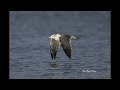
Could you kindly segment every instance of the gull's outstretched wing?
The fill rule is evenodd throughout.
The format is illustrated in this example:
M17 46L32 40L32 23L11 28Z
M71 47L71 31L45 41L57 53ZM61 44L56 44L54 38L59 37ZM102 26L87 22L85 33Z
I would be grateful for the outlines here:
M56 55L58 51L58 49L60 42L55 40L56 39L51 39L50 42L50 50L51 58L54 59L56 58Z
M61 45L63 49L67 56L71 59L71 50L70 39L70 35L61 35L60 39L59 37L61 44Z

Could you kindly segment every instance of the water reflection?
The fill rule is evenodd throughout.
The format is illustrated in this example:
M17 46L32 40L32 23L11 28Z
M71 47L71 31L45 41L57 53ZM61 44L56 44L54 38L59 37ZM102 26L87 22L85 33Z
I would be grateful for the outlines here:
M50 67L56 68L59 67L59 64L53 63L52 64L51 62Z
M64 63L63 64L56 62L52 63L50 63L49 66L53 69L60 69L64 71L65 70L71 70L72 66L70 62Z

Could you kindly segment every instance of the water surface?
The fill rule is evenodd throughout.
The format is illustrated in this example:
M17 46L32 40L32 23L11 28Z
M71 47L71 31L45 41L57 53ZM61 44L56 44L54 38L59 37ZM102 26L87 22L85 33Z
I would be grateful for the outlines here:
M9 70L10 74L9 75L10 79L110 79L111 77L111 70L110 49L110 12L108 11L10 11L9 13L10 23L9 21L10 29L10 55ZM63 48L59 49L56 60L51 60L50 54L49 51L49 41L48 37L52 34L57 32L66 33L66 34L75 35L80 35L80 39L77 41L72 41L72 59L70 60L65 54L62 49ZM91 71L92 70L97 71L95 72L89 72L87 71Z

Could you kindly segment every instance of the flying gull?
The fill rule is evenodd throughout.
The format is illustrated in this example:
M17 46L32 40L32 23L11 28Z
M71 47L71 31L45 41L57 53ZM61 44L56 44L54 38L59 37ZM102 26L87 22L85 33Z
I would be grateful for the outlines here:
M65 35L67 34L63 34L59 33L61 34L54 34L47 38L51 39L50 40L50 50L51 58L54 59L56 58L56 55L58 51L58 47L59 49L61 45L65 53L69 58L70 60L71 58L71 48L72 50L71 45L71 40L76 40L80 38L76 36Z

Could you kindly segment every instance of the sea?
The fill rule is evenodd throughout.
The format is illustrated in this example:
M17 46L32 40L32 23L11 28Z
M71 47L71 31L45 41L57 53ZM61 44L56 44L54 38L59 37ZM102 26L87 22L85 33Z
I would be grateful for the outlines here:
M109 11L9 11L9 54L10 52L9 59L9 78L12 79L111 79L111 12ZM70 35L76 35L80 37L78 40L74 40L71 42L72 48L72 52L71 59L68 58L64 52L62 48L63 47L59 48L55 61L51 59L50 50L50 42L48 38L50 36L55 33L62 33Z

